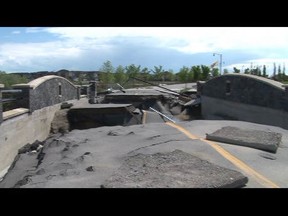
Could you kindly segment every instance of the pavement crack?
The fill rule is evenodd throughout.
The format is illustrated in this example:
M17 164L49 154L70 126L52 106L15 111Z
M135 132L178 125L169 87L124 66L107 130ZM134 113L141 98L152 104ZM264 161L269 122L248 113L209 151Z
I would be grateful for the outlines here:
M128 155L137 151L141 149L148 148L150 147L159 145L168 143L169 142L173 142L173 141L177 142L182 141L186 141L184 140L177 140L171 139L173 140L169 140L162 142L154 143L147 146L140 147L127 153Z

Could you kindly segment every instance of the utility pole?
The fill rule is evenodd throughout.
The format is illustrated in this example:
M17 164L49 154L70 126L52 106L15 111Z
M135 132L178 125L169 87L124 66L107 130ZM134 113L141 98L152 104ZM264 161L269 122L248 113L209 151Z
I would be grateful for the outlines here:
M213 53L213 56L218 55L220 56L220 61L219 65L220 75L222 74L222 54L220 53Z

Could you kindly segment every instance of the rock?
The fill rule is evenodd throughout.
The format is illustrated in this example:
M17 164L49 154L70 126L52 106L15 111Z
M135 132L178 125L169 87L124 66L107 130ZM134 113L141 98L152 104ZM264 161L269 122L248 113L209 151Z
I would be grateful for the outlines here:
M90 166L86 168L86 171L92 172L95 171L95 170L93 166Z

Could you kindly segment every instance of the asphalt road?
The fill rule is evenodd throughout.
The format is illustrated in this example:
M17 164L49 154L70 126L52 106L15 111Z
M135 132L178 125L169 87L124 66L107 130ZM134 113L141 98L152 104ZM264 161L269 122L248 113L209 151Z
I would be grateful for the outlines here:
M47 141L50 143L45 151L45 156L40 166L35 170L35 165L38 161L36 155L28 153L21 156L20 163L16 163L14 170L10 171L5 178L0 184L0 187L11 187L27 177L25 184L19 186L22 187L39 188L60 187L92 187L99 188L113 173L119 169L124 160L139 153L146 154L165 153L180 150L219 166L240 172L245 176L249 178L245 188L284 188L288 187L287 146L288 146L287 138L288 134L286 130L276 127L245 122L235 121L220 121L196 120L188 122L179 122L175 124L167 123L147 123L143 125L134 125L125 127L121 126L93 128L85 130L74 130L64 136L60 137L58 142ZM208 143L205 139L207 133L211 133L227 125L241 128L263 130L270 130L282 134L282 142L275 154L247 147L214 142Z
M221 166L232 169L238 170L249 178L246 188L275 188L277 187L284 188L288 187L288 169L287 165L288 161L288 131L284 129L277 127L246 122L238 121L197 120L189 122L176 123L188 131L197 138L192 141L197 140L201 143L203 149L199 151L196 149L200 147L191 145L191 150L189 147L189 151L193 152L209 161ZM225 150L231 155L240 161L244 163L247 167L236 166L233 162L235 161L227 159L227 155L222 155L218 152L206 141L205 142L206 133L211 133L225 126L232 126L244 129L248 129L270 131L282 134L282 141L275 154L260 150L248 147L224 143L213 142Z

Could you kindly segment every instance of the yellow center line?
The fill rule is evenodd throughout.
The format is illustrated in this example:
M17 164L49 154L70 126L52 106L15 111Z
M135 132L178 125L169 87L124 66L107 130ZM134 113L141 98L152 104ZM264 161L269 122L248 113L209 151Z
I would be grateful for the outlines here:
M254 179L259 183L264 186L270 188L279 188L279 186L259 173L255 170L236 157L214 142L196 136L192 134L187 130L179 125L175 124L171 122L166 122L166 124L177 129L191 139L198 139L208 144L212 147L225 158L228 160L243 171L248 175Z
M146 122L147 115L146 111L143 110L142 124L145 124Z

